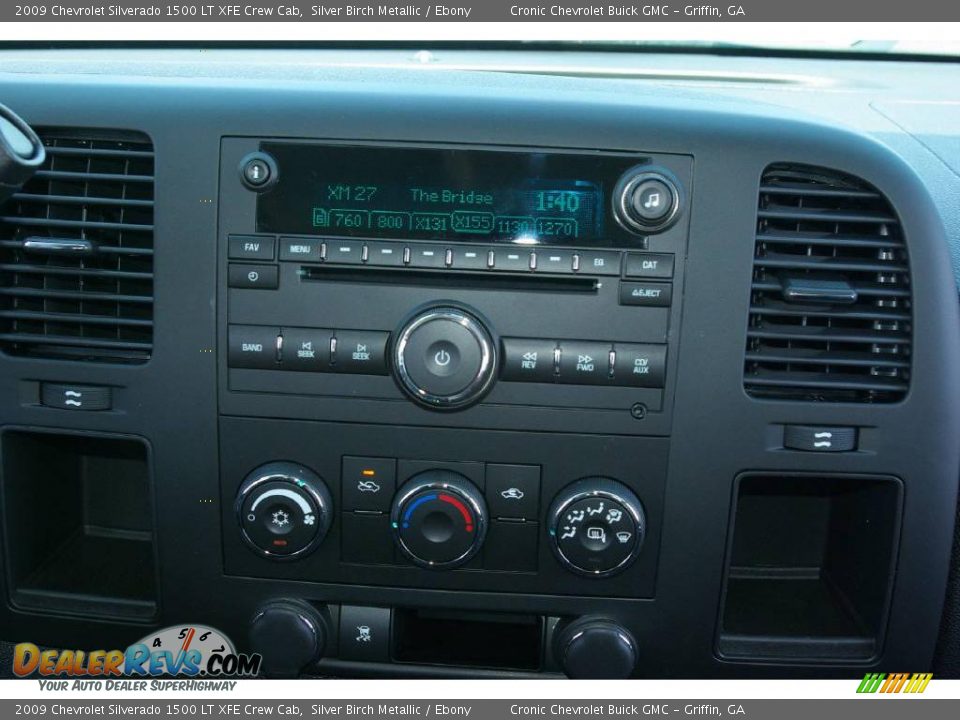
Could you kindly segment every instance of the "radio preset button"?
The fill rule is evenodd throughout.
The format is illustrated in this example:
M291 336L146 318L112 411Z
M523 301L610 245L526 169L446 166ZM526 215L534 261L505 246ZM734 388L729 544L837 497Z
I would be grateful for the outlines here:
M584 250L576 252L573 265L574 270L582 274L593 275L620 275L621 256L618 252Z
M261 326L231 325L228 329L228 366L234 368L277 369L277 343L280 332L278 328Z
M286 370L324 372L331 372L330 361L331 340L333 335L332 330L309 328L284 328L282 332L281 367Z
M250 235L231 235L228 239L228 255L229 259L250 260L263 260L270 261L274 260L275 242L274 237L269 237Z
M453 259L452 266L455 269L472 270L483 270L487 269L487 249L483 247L471 246L459 246L453 248Z
M349 330L337 330L336 335L335 363L333 368L334 372L374 375L387 375L386 348L389 334L385 332Z
M508 381L545 382L554 382L555 377L554 352L557 346L555 341L534 339L504 338L502 342L504 351L501 374L501 378Z
M279 280L279 268L275 265L230 264L228 270L229 287L233 288L256 289L277 289Z
M621 305L657 307L669 307L672 299L672 283L655 283L625 281L620 283L619 301Z
M638 344L616 343L614 349L615 353L614 384L624 386L631 386L655 388L660 388L664 386L666 355L666 345L650 344Z
M609 365L611 345L607 343L576 341L560 341L559 381L563 383L580 384L610 384Z
M496 261L495 266L497 270L501 271L526 272L530 270L530 252L511 249L498 249L496 252Z
M385 267L399 267L404 265L403 254L404 246L388 243L367 243L368 253L367 264L374 266Z
M283 237L280 241L280 248L279 259L282 261L293 261L319 263L323 258L323 244L320 240L310 239Z
M668 254L640 253L627 253L625 276L630 277L666 279L672 278L674 273L674 255Z
M331 263L340 264L362 264L363 243L349 240L332 240L327 245L327 261Z
M555 250L547 248L541 248L537 253L537 264L536 271L542 273L561 273L568 274L573 272L573 252L566 250Z
M420 268L442 268L446 266L445 259L445 248L440 245L419 244L421 245L410 245L411 258L410 256L410 266Z

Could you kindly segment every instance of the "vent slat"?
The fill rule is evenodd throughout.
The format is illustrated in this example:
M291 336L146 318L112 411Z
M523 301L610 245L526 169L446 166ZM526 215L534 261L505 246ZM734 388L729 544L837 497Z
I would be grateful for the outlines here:
M799 222L863 223L870 224L874 223L879 224L896 222L896 217L880 213L856 212L850 212L801 208L766 208L758 211L758 217L762 219L787 220Z
M890 403L902 399L909 389L913 324L908 253L897 214L882 193L858 178L830 170L800 165L779 164L768 167L760 183L751 299L744 364L744 387L748 394L757 398L815 402ZM797 287L837 287L845 289L843 296L792 292Z
M102 245L97 247L96 252L99 254L106 254L124 256L153 256L153 248L134 247L130 246L124 247ZM22 249L24 240L0 240L0 248L5 248ZM67 239L61 237L57 239ZM24 238L25 240L32 238Z
M908 358L900 357L896 355L888 356L877 354L849 352L830 352L793 348L786 350L764 349L760 351L747 352L747 361L761 363L775 363L805 365L835 365L843 367L854 366L869 368L873 367L884 368L909 368L910 364Z
M11 354L85 362L143 363L151 357L153 340L153 272L154 152L148 137L137 133L95 130L50 130L39 131L47 152L46 164L21 190L0 206L0 348Z
M840 390L850 390L880 392L888 392L893 391L904 392L908 387L907 383L900 380L878 376L860 375L836 373L827 374L817 373L783 372L765 372L752 378L751 382L759 386L816 389L827 391Z
M0 271L6 271L37 275L77 276L102 278L108 280L152 280L153 273L96 269L92 268L70 267L65 267L50 265L33 265L13 263L0 263Z
M49 299L64 300L71 300L85 302L111 302L137 304L153 304L153 295L134 295L87 291L73 291L51 290L20 287L0 287L0 296L6 296L39 300Z
M47 145L45 149L49 156L75 156L101 158L140 159L154 159L153 151L141 150L80 147L55 146Z
M152 184L154 180L152 176L130 175L110 173L83 172L52 170L40 170L35 173L34 178L57 181L72 181L98 183L111 182L127 184L134 183Z
M866 199L880 199L879 194L873 191L861 190L814 187L798 184L785 183L781 185L767 184L761 185L760 192L767 195L786 195L804 197Z
M153 232L153 226L144 224L73 220L66 220L47 218L40 218L9 216L0 216L0 222L15 224L28 227L72 228L86 230L114 230L140 232Z
M152 208L154 204L152 200L100 197L75 196L59 194L49 194L21 193L10 196L12 200L19 202L58 205L88 205L122 207Z
M70 324L111 325L130 327L152 328L153 324L152 320L126 318L104 315L55 313L31 311L0 310L0 318L27 320L39 322L52 322Z
M891 322L907 322L912 318L908 312L881 308L865 308L860 305L849 307L838 306L817 308L812 306L806 305L799 307L789 303L765 298L762 304L753 304L750 309L751 314L775 317L783 317L840 318L850 320L873 320Z
M907 271L906 265L891 263L848 261L840 260L830 257L808 257L796 255L767 255L754 259L755 267L809 270L840 272L893 273L903 273Z
M0 341L16 344L37 345L58 345L70 347L99 348L126 350L149 351L152 347L152 343L127 341L85 336L73 336L35 335L27 333L0 333Z
M818 233L795 232L791 233L762 232L757 234L757 240L769 244L776 244L796 246L820 246L846 248L902 248L902 242L892 238L880 238L864 236L841 236Z

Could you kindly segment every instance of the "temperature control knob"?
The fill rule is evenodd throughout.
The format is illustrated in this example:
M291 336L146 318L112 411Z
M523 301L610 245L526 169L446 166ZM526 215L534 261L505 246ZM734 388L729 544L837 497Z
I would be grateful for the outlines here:
M235 505L243 537L247 544L258 553L271 558L282 559L302 557L317 547L326 535L332 514L332 498L322 479L309 469L291 462L271 462L256 469L246 477L238 493Z
M607 478L587 478L571 484L557 496L550 508L548 518L552 550L562 565L573 572L592 577L610 576L625 569L635 560L640 551L645 531L645 516L641 502L631 490L621 483Z
M391 522L396 542L404 554L417 565L433 569L451 569L467 563L479 550L484 540L487 526L487 510L482 494L467 478L448 470L431 470L416 475L400 488L393 505Z

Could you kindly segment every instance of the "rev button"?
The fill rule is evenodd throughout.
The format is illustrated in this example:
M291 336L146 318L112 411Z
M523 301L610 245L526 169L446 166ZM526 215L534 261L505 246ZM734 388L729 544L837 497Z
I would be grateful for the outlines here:
M501 375L502 379L509 381L544 382L553 382L555 378L554 356L557 342L550 340L511 338L504 338L503 343L504 354Z

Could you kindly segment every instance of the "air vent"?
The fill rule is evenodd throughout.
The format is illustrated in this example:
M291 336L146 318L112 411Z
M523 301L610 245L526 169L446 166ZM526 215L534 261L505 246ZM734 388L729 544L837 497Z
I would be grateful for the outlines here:
M888 403L902 399L909 388L912 320L908 256L898 218L886 198L862 180L830 170L800 165L779 164L768 167L761 181L744 381L747 392L753 397L833 402Z
M48 158L42 169L0 208L0 347L9 354L87 361L135 363L146 361L151 355L153 322L153 227L154 159L152 144L146 136L127 132L40 130Z

